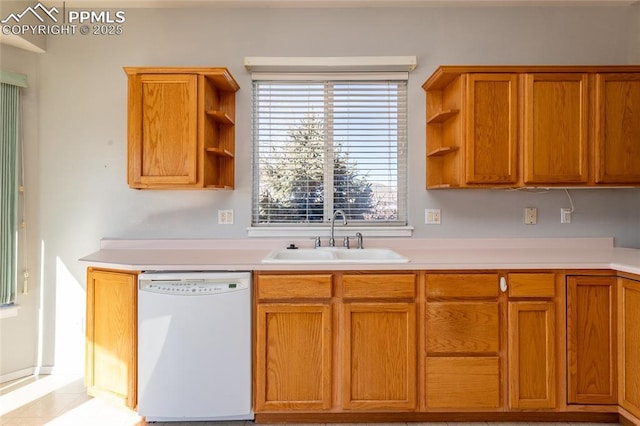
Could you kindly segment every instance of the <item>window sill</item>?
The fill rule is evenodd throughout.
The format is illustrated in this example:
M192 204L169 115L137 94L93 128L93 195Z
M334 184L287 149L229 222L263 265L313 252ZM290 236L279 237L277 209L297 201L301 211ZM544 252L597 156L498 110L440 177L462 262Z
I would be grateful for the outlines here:
M0 319L14 317L18 316L19 306L14 304L9 305L1 306L0 307Z
M281 238L304 237L308 237L313 238L318 236L323 237L330 237L330 225L321 227L251 227L247 228L247 233L248 237L259 237L272 238L277 237ZM340 225L335 225L335 237L354 236L356 232L360 232L366 237L411 237L414 229L412 226L350 226L344 227Z

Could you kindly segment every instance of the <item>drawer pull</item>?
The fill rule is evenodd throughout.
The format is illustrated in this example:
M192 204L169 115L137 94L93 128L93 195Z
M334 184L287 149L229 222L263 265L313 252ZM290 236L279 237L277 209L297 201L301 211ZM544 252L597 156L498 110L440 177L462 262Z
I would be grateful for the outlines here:
M504 293L505 291L506 293L508 288L507 285L507 281L505 277L501 277L500 280L500 290Z

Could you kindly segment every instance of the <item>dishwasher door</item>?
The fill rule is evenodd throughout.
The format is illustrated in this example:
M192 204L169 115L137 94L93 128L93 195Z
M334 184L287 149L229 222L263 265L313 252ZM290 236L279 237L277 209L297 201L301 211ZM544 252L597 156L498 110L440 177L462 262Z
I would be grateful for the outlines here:
M144 273L139 276L138 285L138 412L149 421L223 420L249 420L254 418L252 407L251 352L251 273L182 272L178 273Z

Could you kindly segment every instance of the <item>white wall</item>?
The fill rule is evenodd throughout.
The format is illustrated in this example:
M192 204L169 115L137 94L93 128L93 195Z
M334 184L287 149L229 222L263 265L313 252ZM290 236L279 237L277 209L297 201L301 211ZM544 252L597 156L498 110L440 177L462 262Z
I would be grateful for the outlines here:
M419 66L410 74L409 95L410 204L409 219L417 237L614 236L618 245L640 248L640 191L635 189L609 190L571 190L577 210L570 225L559 224L559 209L569 204L562 190L541 194L500 191L425 191L425 97L421 85L439 64L627 64L638 52L635 42L640 36L638 13L627 7L599 8L459 8L261 9L189 9L127 10L123 36L50 36L47 42L47 52L38 57L39 98L38 111L39 142L28 163L39 173L39 240L44 244L43 275L47 324L44 363L62 363L61 357L54 361L53 336L56 328L71 331L70 347L81 343L85 270L77 259L97 249L100 237L140 238L245 238L251 204L250 76L242 66L244 56L320 56L417 55ZM126 77L121 67L130 66L227 66L242 87L237 95L236 140L236 191L135 191L126 186ZM424 208L442 208L443 222L441 226L424 226ZM522 225L522 208L535 205L539 210L538 226ZM235 209L236 225L216 225L217 209Z
M10 46L0 45L0 66L2 70L15 72L27 75L28 87L22 90L21 102L23 139L25 154L28 163L25 175L26 226L28 241L28 249L25 256L21 253L18 268L18 274L21 279L25 267L29 267L28 294L23 294L21 281L18 287L17 302L20 308L17 317L0 319L0 377L35 366L37 362L40 299L43 295L40 288L39 251L39 230L38 179L39 169L37 165L39 159L38 144L38 95L39 91L37 61L37 54L18 49Z

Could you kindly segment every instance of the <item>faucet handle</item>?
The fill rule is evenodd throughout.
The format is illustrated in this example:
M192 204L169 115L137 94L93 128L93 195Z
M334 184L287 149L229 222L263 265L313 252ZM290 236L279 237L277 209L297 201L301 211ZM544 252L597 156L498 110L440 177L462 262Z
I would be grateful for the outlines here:
M318 235L316 238L315 236L314 244L314 248L315 248L321 247L321 239Z
M362 233L358 232L354 235L356 235L357 241L357 248L359 249L363 249L363 237Z
M349 237L347 236L346 235L343 239L343 247L347 248L347 250L350 246L349 243Z

